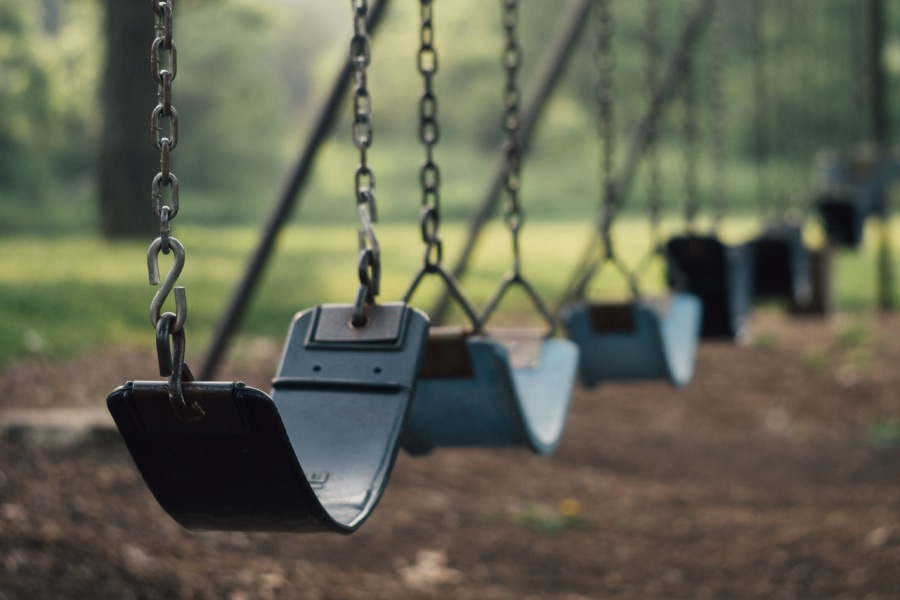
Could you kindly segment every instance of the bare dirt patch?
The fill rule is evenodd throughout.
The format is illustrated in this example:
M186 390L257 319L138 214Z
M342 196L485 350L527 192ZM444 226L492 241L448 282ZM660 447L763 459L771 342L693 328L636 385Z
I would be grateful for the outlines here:
M519 450L440 450L422 459L401 455L382 503L358 533L350 536L186 532L166 516L147 491L122 445L115 439L77 447L30 446L8 441L0 443L0 598L303 598L316 599L419 598L497 599L674 598L805 598L891 599L900 597L900 453L884 449L895 441L890 425L900 418L900 319L893 317L843 317L824 322L757 314L754 339L746 346L703 344L694 383L680 391L660 384L606 385L592 391L577 390L565 439L556 455L541 458ZM126 379L155 378L152 355L125 350L109 355L55 363L25 361L4 370L0 410L26 407L101 406L106 394ZM279 351L267 343L243 348L252 364L228 367L228 375L265 388Z

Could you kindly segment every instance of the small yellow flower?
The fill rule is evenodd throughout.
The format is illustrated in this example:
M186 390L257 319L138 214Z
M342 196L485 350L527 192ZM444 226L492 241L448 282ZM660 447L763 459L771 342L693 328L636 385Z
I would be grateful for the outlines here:
M559 503L559 510L562 516L568 519L574 519L580 517L582 510L582 506L580 502L573 498L566 498Z

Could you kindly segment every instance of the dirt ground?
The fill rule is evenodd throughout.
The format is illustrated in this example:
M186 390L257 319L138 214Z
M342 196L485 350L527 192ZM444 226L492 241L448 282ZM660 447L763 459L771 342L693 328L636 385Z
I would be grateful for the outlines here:
M791 319L773 311L755 315L755 335L747 345L703 344L694 383L679 392L662 384L606 385L592 391L577 390L565 439L555 456L538 457L521 450L440 450L422 459L400 455L384 498L368 522L353 536L187 532L178 526L154 502L116 435L73 448L0 441L0 599L38 598L399 599L647 598L890 599L900 598L900 451L884 449L900 440L900 317L835 317L827 321ZM126 379L154 378L152 355L126 350L67 362L28 361L11 366L0 375L5 390L0 407L102 406L107 393ZM228 374L265 389L279 350L261 341L241 348L254 362Z

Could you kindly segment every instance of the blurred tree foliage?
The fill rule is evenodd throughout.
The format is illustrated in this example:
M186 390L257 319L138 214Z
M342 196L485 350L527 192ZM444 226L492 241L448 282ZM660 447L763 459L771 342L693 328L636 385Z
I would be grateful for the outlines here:
M182 186L185 220L238 224L258 219L276 192L314 112L313 108L346 54L350 32L349 6L328 0L183 0L177 4L176 36L180 65L173 100L181 119L181 141L171 160ZM53 228L92 227L95 212L97 156L103 116L98 104L103 56L101 3L94 0L0 1L0 228ZM864 24L861 0L769 0L765 31L769 96L765 128L772 153L772 169L803 178L816 151L823 146L842 147L869 137L865 112ZM500 57L499 8L482 0L436 2L441 136L438 158L445 163L445 191L464 198L455 215L472 203L487 173L481 173L500 137ZM417 196L417 99L421 84L415 65L419 18L415 1L395 2L374 43L370 79L377 132L372 152L382 191L405 199L403 205L386 204L383 216L404 215ZM526 189L539 189L548 200L528 206L532 214L562 216L584 216L580 192L597 188L593 42L587 35L540 127L531 156L539 173L559 173L559 181L526 175ZM726 80L729 162L751 174L755 131L749 3L727 0ZM629 0L615 3L619 143L625 145L645 106L643 32L644 2ZM354 158L349 142L349 106L318 164L310 195L317 201L305 209L317 218L330 219L337 202L346 207ZM559 1L522 1L522 29L525 84L560 11ZM704 41L696 53L705 152L709 152L708 82L709 46ZM670 174L677 175L681 135L678 105L672 106L662 133ZM681 25L681 2L661 2L663 47L671 49ZM900 73L900 11L891 6L892 28L886 53L894 88ZM136 143L150 145L146 129L134 132ZM152 39L152 16L147 8L147 47ZM155 98L146 98L148 120ZM900 107L900 94L894 93L893 107ZM153 173L146 173L147 194ZM149 68L134 77L148 78Z
M90 38L81 34L75 27L55 28L54 20L41 20L41 4L0 0L0 115L0 191L21 192L30 195L38 195L44 191L47 178L54 177L68 179L84 173L92 167L90 152L98 132L94 106L99 58ZM80 21L88 19L83 6L72 6L72 16Z

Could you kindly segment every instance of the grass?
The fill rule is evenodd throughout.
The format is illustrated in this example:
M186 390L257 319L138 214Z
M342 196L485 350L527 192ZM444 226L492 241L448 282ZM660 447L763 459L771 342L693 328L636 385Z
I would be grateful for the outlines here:
M893 418L882 418L872 422L866 435L866 441L870 447L877 450L886 451L895 451L900 450L900 420Z
M0 262L0 364L33 355L63 357L123 344L151 348L154 339L147 314L154 291L146 282L146 249L149 242L104 242L86 234L61 237L7 237L0 242L4 260ZM287 228L241 328L245 334L281 339L294 312L322 302L350 302L355 290L355 230L351 224L309 225L300 223ZM248 227L213 229L185 226L175 231L187 248L187 264L179 282L188 289L188 354L196 357L205 346L256 241L257 231ZM550 304L555 306L591 233L591 221L529 221L523 231L523 271ZM385 268L381 300L399 299L421 262L422 252L416 225L393 223L378 227ZM476 307L484 304L511 263L509 235L498 224L490 227L477 247L463 285ZM856 252L839 253L835 267L837 302L841 309L860 312L875 306L875 242ZM615 226L619 253L632 268L646 253L649 245L645 221L626 217ZM625 296L625 282L611 270L600 272L591 290L594 296ZM502 305L501 313L513 320L538 320L523 294L513 293ZM465 237L463 224L449 221L443 231L448 262L452 262ZM751 234L759 225L752 219L730 220L723 236L732 240ZM646 292L662 290L662 266L657 260L645 274L641 285ZM429 308L441 288L432 280L415 295L414 305ZM860 332L855 330L841 333L842 342L853 345ZM168 269L167 257L161 257L161 271ZM678 231L673 223L666 231Z

